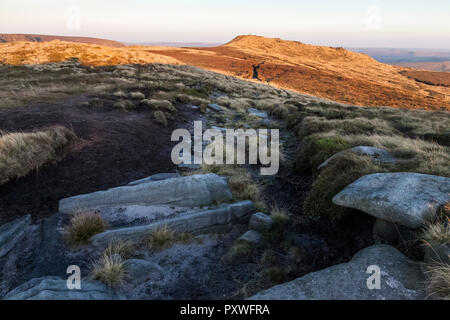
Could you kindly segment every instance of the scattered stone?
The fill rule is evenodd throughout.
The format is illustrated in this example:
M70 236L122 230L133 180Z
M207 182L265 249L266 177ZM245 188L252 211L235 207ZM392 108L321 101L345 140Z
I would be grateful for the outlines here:
M159 181L168 179L173 178L179 177L180 175L176 173L159 173L154 175L153 175L146 178L134 181L129 183L128 185L131 186L137 185L153 181Z
M246 232L237 240L248 242L253 244L257 244L260 242L261 238L261 234L257 231L253 230L250 230Z
M130 283L135 284L140 284L144 282L151 281L159 281L164 278L164 274L163 270L160 266L155 263L149 261L137 259L130 259L125 261L125 263L127 274L127 278Z
M240 224L248 222L250 214L254 212L254 204L250 201L244 201L220 206L210 210L196 211L184 214L177 217L160 221L146 225L109 230L105 232L96 235L92 237L92 242L95 247L103 247L113 240L119 239L124 240L139 241L151 234L153 231L165 226L174 231L180 233L202 234L211 233L217 233L227 231L234 224Z
M423 281L424 277L420 264L410 260L396 249L388 245L375 245L364 249L355 255L350 262L337 265L315 272L306 275L290 282L275 286L259 293L249 299L253 300L380 300L403 300L424 299ZM367 268L371 266L379 267L380 273L380 289L369 289L368 284L376 284L368 278L375 273Z
M375 160L381 163L394 163L398 161L391 153L386 150L374 147L364 146L358 146L339 152L335 154L326 160L318 166L318 170L320 170L327 165L333 159L337 158L345 152L351 152L371 157Z
M100 282L96 281L85 280L81 281L81 290L71 290L67 288L67 280L64 280L58 277L43 277L41 278L35 278L21 285L13 290L4 297L5 300L113 300L118 299L118 296L110 289Z
M60 200L59 205L59 212L66 214L70 214L80 209L87 210L95 210L106 207L134 205L167 205L189 207L196 207L208 205L214 203L228 201L232 199L232 194L225 179L215 174L205 174L203 175L195 175L148 182L133 186L125 186L83 195L76 196Z
M217 104L208 104L208 109L218 112L219 112L223 111L222 107Z
M258 117L263 119L267 119L268 117L267 113L254 108L248 108L247 111L250 115Z
M424 226L428 220L438 208L450 200L450 179L445 177L406 172L404 173L380 173L363 176L353 183L348 186L333 198L333 203L337 205L357 209L380 219L400 224L411 229L416 229Z
M26 230L31 223L31 215L28 214L20 218L6 224L0 226L0 258L6 256L14 247L17 243L19 238L23 236Z
M200 109L200 107L195 105L188 105L191 109L196 110Z
M274 222L272 218L272 217L269 216L261 212L259 212L254 214L250 217L249 228L255 230L259 231L263 231L267 230L271 228Z

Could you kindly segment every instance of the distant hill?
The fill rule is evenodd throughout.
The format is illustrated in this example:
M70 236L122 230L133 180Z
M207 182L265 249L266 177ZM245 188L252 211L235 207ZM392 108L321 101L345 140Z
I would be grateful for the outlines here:
M427 70L441 72L450 72L450 61L442 61L438 62L419 62L399 63L395 65L397 65L407 67L411 67L411 68Z
M146 51L170 56L187 64L247 79L257 80L295 91L344 103L372 106L389 106L416 109L450 109L450 89L446 86L448 73L428 73L424 71L418 74L405 73L408 69L379 62L365 54L357 53L341 48L309 45L300 42L250 35L241 35L224 45L210 48L188 48L148 47Z
M74 58L78 58L84 65L101 66L127 64L145 64L152 63L175 64L182 64L174 58L149 52L144 51L137 48L126 47L122 48L115 48L93 44L67 42L56 40L47 42L22 42L0 43L0 63L17 65L26 64L37 64L53 62L59 62Z
M0 34L0 43L5 43L22 41L27 42L46 42L56 40L79 43L96 44L104 46L119 48L121 47L125 47L125 45L121 43L116 41L96 38L84 37L63 36L47 35L25 34Z

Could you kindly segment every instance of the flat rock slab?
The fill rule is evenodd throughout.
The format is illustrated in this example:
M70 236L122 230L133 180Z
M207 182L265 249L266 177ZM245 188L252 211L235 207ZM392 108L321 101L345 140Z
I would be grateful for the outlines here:
M111 227L123 227L127 226L147 224L166 219L173 218L192 211L194 210L191 208L170 206L164 205L144 206L140 205L130 205L126 206L117 206L101 208L97 210L104 220L105 219Z
M379 173L364 176L348 186L333 198L333 203L337 205L357 209L380 219L399 224L412 229L416 229L424 226L428 220L438 208L450 200L450 178L414 173Z
M412 300L425 298L423 289L421 285L424 279L420 265L410 260L393 247L386 245L376 245L364 249L355 255L350 262L333 266L320 271L314 272L287 283L275 286L259 293L249 299L253 300L380 300ZM378 266L380 271L380 289L369 289L367 284L374 284L368 278L372 276L374 272L367 273L370 266Z
M248 108L247 111L250 115L258 117L263 119L267 119L268 117L267 113L254 108Z
M121 240L140 241L150 235L153 231L165 226L176 232L183 233L200 234L214 232L219 232L227 228L236 223L243 223L248 222L250 214L254 212L254 204L250 201L244 201L218 207L214 209L201 211L188 214L181 215L175 218L164 220L146 225L109 230L105 232L96 235L92 237L92 242L95 247L103 247L114 240Z
M1 258L8 254L14 247L17 243L19 238L23 235L28 227L31 223L31 215L26 215L22 217L6 224L0 226L0 258Z
M250 217L249 226L249 228L254 230L261 231L269 230L272 226L274 222L272 217L269 216L261 212L257 212Z
M70 214L80 210L96 210L102 208L116 206L139 205L166 205L186 207L196 207L209 205L213 203L228 201L232 199L232 194L225 179L215 174L205 174L203 175L194 175L144 183L133 186L125 186L83 195L76 196L60 200L59 205L59 212L66 214Z
M69 290L67 287L67 281L57 277L43 277L41 278L35 278L21 285L10 292L3 298L6 300L113 300L118 298L115 293L103 284L97 281L81 280L81 290Z
M250 230L246 232L237 240L247 242L254 244L258 244L260 242L261 238L261 234L257 231L253 230Z
M217 104L208 104L208 109L218 112L223 111L223 108Z
M176 173L159 173L145 178L131 182L127 185L132 186L137 185L149 182L156 181L166 180L167 179L179 177L180 175Z
M373 159L382 163L394 163L398 161L391 153L386 150L374 147L366 146L358 146L339 152L333 155L326 160L318 166L318 170L320 170L328 164L332 160L340 156L345 152L352 152L358 154L372 157Z

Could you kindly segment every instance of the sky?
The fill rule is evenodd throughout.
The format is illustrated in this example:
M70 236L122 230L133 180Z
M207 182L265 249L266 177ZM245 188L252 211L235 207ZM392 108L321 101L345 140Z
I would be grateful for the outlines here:
M240 34L252 34L298 41L311 44L348 47L442 48L450 50L450 0L344 0L338 1L312 0L280 0L276 1L258 0L231 0L227 1L203 0L168 0L164 1L146 0L61 0L57 1L39 0L0 0L0 33L25 33L97 37L127 42L226 42Z

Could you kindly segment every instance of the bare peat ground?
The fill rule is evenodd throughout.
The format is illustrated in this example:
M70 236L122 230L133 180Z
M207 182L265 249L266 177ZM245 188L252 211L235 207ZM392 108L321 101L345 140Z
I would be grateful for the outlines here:
M35 220L46 217L57 212L58 202L62 198L101 190L126 184L134 180L146 177L159 172L173 172L175 167L170 159L170 155L173 144L169 139L174 128L183 128L191 124L198 111L180 107L174 120L166 127L156 124L152 119L152 110L128 113L105 106L97 108L80 106L89 96L79 96L57 103L42 103L29 106L0 110L0 131L29 131L55 125L62 125L72 129L80 139L67 150L64 158L56 164L51 163L24 177L0 186L0 225L30 212Z

